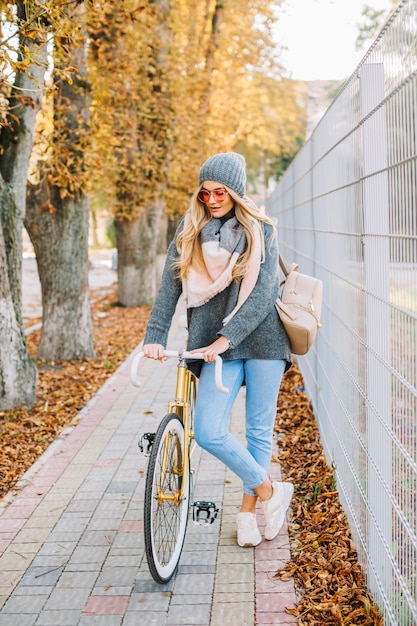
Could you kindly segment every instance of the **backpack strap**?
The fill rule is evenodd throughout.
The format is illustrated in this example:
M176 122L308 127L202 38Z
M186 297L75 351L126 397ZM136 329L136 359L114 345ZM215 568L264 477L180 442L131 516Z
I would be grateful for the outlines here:
M289 274L291 271L295 271L299 268L298 264L294 263L293 262L288 270L288 268L285 263L281 255L279 255L279 264L282 271L285 277L286 278Z

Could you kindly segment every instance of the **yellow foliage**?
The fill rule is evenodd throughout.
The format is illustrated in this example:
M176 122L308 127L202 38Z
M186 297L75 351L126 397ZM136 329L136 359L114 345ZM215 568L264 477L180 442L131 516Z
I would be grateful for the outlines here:
M279 62L279 49L272 35L272 26L278 18L281 1L259 0L170 0L169 4L161 0L104 0L99 3L86 2L87 13L75 13L73 6L46 0L41 5L36 2L27 3L32 13L15 24L29 38L45 37L49 31L54 32L53 91L45 101L44 111L38 122L37 143L32 165L40 161L50 180L69 195L88 189L100 189L100 201L107 198L107 208L120 218L133 218L148 208L155 198L164 197L169 214L181 214L186 210L190 194L196 186L199 166L211 153L237 149L247 158L249 177L254 180L260 173L265 180L278 175L295 154L303 138L304 128L303 106L295 83L285 78ZM84 114L68 126L69 95L90 87L93 93ZM75 63L73 50L88 44L88 86L84 68ZM14 57L14 70L24 71L32 59L24 47L20 57ZM13 51L6 46L4 54L10 66ZM60 88L65 84L73 88L72 92ZM13 3L0 3L0 7L10 7Z

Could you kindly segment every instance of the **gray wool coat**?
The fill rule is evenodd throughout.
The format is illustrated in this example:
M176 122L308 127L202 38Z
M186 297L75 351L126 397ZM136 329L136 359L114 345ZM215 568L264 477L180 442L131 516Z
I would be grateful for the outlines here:
M274 305L279 290L278 247L275 229L268 224L261 222L265 239L265 258L261 266L256 284L248 298L227 324L223 326L222 321L233 309L237 302L241 281L234 281L225 289L200 307L187 308L188 334L187 350L206 347L222 334L234 345L221 355L224 361L240 359L282 359L286 361L286 371L291 365L291 356L288 339ZM168 334L177 303L182 293L182 283L172 265L178 258L176 240L183 227L182 220L168 249L160 287L148 323L144 343L158 343L166 347ZM198 377L201 367L201 361L188 362L189 367Z

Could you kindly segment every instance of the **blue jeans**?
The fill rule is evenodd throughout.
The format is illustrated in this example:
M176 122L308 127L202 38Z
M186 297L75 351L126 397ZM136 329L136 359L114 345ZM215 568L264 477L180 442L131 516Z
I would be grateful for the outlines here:
M282 376L285 368L285 360L268 360L248 359L223 362L223 384L230 389L230 394L223 394L216 389L214 377L214 364L204 362L201 370L196 405L194 430L197 443L216 457L242 479L244 494L255 495L254 488L262 484L267 477L272 452L273 429L277 408L277 399ZM246 447L229 432L230 413L244 380L246 387Z

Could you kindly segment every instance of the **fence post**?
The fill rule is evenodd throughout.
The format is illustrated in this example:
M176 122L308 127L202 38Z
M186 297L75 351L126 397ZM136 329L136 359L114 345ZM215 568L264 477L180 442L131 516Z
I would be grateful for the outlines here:
M370 563L368 574L368 582L371 589L379 588L380 592L386 598L391 596L391 583L392 573L390 559L392 540L392 507L390 499L392 488L392 443L391 439L392 403L392 382L388 365L391 361L390 303L389 290L390 255L389 240L388 149L386 106L378 106L384 99L384 63L369 63L361 66L359 70L363 149L363 230L366 348L366 364L367 466L368 516L367 526Z

